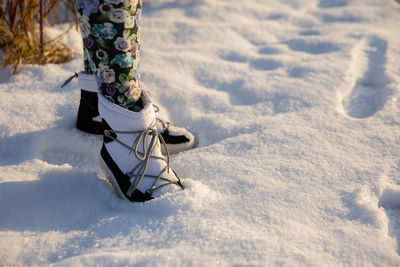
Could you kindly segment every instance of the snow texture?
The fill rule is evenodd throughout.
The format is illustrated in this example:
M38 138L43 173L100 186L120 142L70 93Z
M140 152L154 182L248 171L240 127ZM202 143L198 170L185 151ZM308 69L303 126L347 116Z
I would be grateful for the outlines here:
M58 266L305 266L400 266L400 258L400 7L399 1L353 0L250 0L242 1L220 0L159 0L145 3L143 16L141 62L142 86L150 90L162 116L198 135L199 148L172 156L171 163L188 188L179 194L170 194L144 204L132 204L117 198L107 185L98 167L101 138L82 133L74 128L79 96L76 80L61 90L60 83L84 65L81 56L63 65L24 66L19 74L11 77L5 68L0 73L0 266L33 266L51 264ZM71 30L64 40L79 51L80 34ZM54 35L67 26L52 29Z

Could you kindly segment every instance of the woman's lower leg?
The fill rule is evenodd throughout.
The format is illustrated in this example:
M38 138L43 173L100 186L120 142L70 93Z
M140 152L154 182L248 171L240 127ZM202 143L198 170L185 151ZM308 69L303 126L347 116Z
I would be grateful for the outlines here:
M111 102L133 111L140 111L144 105L139 82L140 77L139 70L140 28L140 24L142 4L142 0L75 0L77 15L83 39L84 47L84 63L86 72L95 74L99 84L99 91Z

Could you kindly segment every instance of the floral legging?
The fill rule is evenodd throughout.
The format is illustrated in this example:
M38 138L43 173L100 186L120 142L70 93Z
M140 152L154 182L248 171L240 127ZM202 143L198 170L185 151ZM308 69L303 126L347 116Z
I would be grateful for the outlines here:
M137 101L141 98L141 90L139 86L139 80L140 76L138 67L139 61L140 24L142 4L142 0L75 0L78 21L83 39L84 47L84 59L85 71L89 73L95 74L100 85L99 91L112 102L133 111L140 111L142 107L141 101Z

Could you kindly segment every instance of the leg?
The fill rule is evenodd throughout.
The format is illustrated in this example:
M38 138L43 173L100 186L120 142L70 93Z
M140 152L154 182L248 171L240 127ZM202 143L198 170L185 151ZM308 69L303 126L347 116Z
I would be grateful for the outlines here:
M138 69L140 33L139 29L141 0L77 0L76 4L79 22L84 42L86 70L92 72L99 86L98 103L98 109L102 119L103 133L103 144L100 155L100 161L101 167L110 185L119 196L130 201L147 201L164 193L183 189L181 182L169 165L169 157L162 157L161 146L166 146L161 135L156 128L156 119L152 102L148 93L140 90Z
M95 74L98 80L100 86L99 91L110 101L123 107L135 112L140 111L143 107L139 82L139 60L140 24L142 0L76 0L76 6L78 19L83 39L84 49L85 68L86 72Z

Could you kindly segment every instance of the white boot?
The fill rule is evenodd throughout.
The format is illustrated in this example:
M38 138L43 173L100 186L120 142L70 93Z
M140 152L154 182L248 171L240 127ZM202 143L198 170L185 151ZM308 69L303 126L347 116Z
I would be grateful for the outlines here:
M169 167L169 154L165 158L161 152L160 139L165 147L165 143L156 128L156 119L152 102L148 93L143 90L142 93L145 99L145 106L142 111L138 112L130 111L119 106L106 99L102 94L98 94L99 101L98 104L99 112L103 120L104 138L100 160L101 167L106 176L109 183L114 189L119 196L133 202L140 202L149 200L167 192L172 192L183 189L181 182L173 170Z

